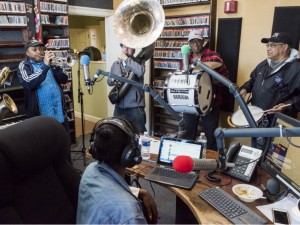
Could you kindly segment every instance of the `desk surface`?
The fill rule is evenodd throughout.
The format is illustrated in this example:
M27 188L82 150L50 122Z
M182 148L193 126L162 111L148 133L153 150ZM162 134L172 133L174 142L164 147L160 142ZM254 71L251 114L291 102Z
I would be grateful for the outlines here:
M198 195L199 192L218 185L211 183L205 178L207 171L203 170L204 171L200 171L200 175L198 180L194 187L190 190L164 185L176 194L189 208L192 212L199 224L227 224L232 223L228 220L205 201L200 197ZM143 161L141 164L135 167L127 170L131 173L137 173L142 177L150 171L153 167L154 163L147 162ZM225 174L221 174L222 180L222 184L231 182L230 184L222 187L225 191L233 196L238 199L233 193L231 189L235 184L245 183L241 181L230 177ZM251 183L253 185L259 187L261 183L265 183L269 177L267 173L258 167L256 175ZM269 203L264 199L260 199L250 203L242 202L247 206L260 215L264 215L254 206L261 205ZM217 158L217 152L207 150L207 158ZM155 159L157 156L151 154L151 159Z

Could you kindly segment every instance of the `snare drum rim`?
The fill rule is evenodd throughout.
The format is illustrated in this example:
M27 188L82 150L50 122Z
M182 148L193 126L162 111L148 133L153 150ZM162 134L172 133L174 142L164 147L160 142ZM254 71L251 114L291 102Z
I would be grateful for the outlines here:
M257 125L258 125L258 123L262 120L264 115L263 110L263 109L259 108L261 107L250 105L248 105L249 110L252 115L253 113L251 113L255 110L256 111L255 113L258 113L259 116L260 111L261 113L261 117L260 115L259 119L258 116L254 116L253 117ZM237 124L236 121L238 118L236 118L238 114L238 113L242 113L244 115L241 109L240 108L235 112L233 113L230 120L231 120L231 123L237 127L249 127L248 120L247 122L245 115L244 118L247 123L248 124ZM254 118L258 118L258 119L256 119Z

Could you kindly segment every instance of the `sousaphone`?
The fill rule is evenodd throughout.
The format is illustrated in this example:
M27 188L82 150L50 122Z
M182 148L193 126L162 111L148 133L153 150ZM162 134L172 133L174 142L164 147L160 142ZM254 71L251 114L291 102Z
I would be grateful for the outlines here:
M155 0L124 0L115 11L114 20L114 31L117 38L122 44L131 48L138 49L142 49L137 56L134 57L136 61L140 63L147 60L152 57L154 50L155 46L155 42L160 35L164 27L165 19L164 11L159 1ZM127 83L125 83L120 86L115 85L111 92L114 92L117 87L119 90L119 97L123 97L126 92L131 85ZM135 75L131 72L128 77L128 79L133 80L137 79Z

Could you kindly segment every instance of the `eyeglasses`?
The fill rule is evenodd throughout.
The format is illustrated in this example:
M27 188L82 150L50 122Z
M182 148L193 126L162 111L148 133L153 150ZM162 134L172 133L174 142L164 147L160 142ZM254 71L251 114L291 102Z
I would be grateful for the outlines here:
M195 44L200 45L201 45L202 41L200 40L193 40L188 43L191 45L197 45Z
M285 45L285 43L268 43L267 45L266 43L266 48L275 48L277 46L281 45Z

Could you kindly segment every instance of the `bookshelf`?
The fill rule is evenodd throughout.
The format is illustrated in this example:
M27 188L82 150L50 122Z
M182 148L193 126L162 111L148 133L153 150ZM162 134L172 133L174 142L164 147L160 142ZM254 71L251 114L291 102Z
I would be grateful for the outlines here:
M61 66L68 74L68 83L62 86L64 99L67 110L67 114L69 122L71 143L76 143L75 122L74 105L73 101L72 74L72 69L67 63L67 57L71 55L69 54L70 46L70 41L68 14L68 0L39 0L35 2L35 16L36 38L40 41L45 44L46 49L54 53L56 58L58 58L63 62Z
M18 109L18 113L7 112L0 123L0 128L5 124L9 124L25 119L26 117L25 105L23 89L22 85L19 82L17 76L17 68L19 64L24 58L24 45L28 40L28 27L26 7L26 1L20 0L15 0L11 1L0 1L0 68L1 72L6 67L8 67L10 72L4 83L0 88L0 100L2 104L2 94L6 94L10 96L16 105Z
M210 5L209 11L197 14L171 15L167 16L165 20L165 26L160 36L155 43L155 50L153 56L151 82L154 89L159 94L168 102L166 91L167 84L169 76L175 73L175 71L179 70L182 62L181 46L188 44L188 36L191 30L197 29L201 31L206 43L213 49L215 44L215 27L216 5L216 1L214 0L207 1L193 0L159 0L165 10L177 7L182 7L180 8L183 12L187 6L192 6L197 5L197 7L202 7L202 5ZM151 128L151 133L156 136L160 136L178 131L178 126L177 121L174 120L169 113L160 106L155 100L151 99L151 104L152 106L150 110L151 114L150 118Z

